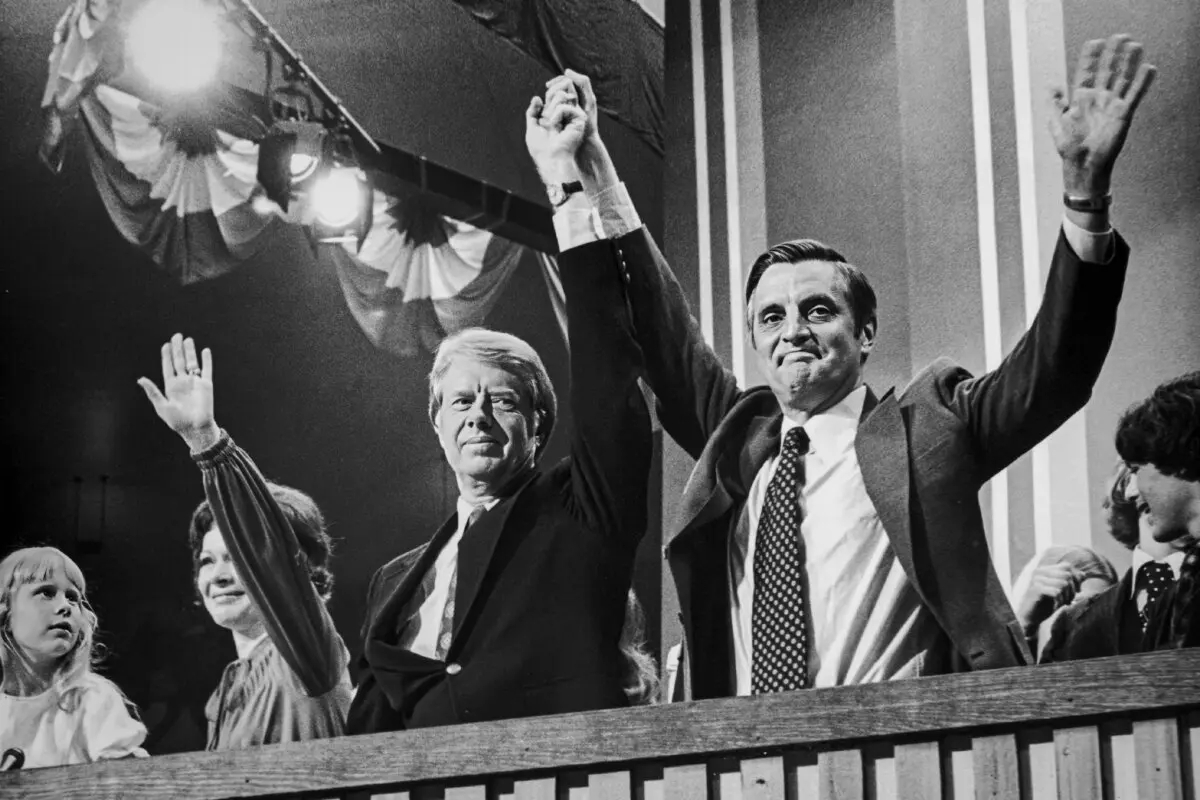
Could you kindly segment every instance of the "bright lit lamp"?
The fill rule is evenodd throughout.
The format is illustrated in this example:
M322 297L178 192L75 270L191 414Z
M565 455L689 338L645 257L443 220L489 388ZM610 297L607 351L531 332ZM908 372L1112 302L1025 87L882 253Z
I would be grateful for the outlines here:
M223 40L218 9L203 0L147 0L130 21L127 33L127 55L135 67L164 91L183 93L193 92L211 83L217 74L222 55Z
M334 166L314 181L308 198L309 207L314 215L314 231L319 241L330 242L356 241L360 246L371 226L372 220L373 191L366 175L360 168L349 166Z

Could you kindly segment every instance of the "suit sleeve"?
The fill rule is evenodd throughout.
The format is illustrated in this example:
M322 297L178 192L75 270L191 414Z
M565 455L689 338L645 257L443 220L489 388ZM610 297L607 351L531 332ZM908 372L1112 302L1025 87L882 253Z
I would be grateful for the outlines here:
M248 455L224 432L219 442L210 449L194 456L202 471L205 493L243 585L262 615L270 638L312 698L325 694L338 683L346 667L347 653L331 618L310 577L307 559L286 517L269 490L260 471Z
M1129 254L1128 245L1116 234L1114 258L1107 264L1081 263L1060 232L1042 304L1031 326L996 369L973 379L963 370L953 371L944 384L950 408L967 424L976 447L983 480L990 478L1040 442L1086 404L1111 345Z
M625 303L620 272L613 268L613 247L605 240L564 252L559 258L567 304L570 347L571 403L574 419L571 448L571 490L575 507L586 523L603 533L638 538L646 531L649 471L652 454L652 428L644 396L637 380L642 372L642 355L634 340Z
M732 407L740 392L735 376L722 366L717 355L704 339L699 323L692 314L680 285L648 232L641 228L614 241L618 258L626 275L628 306L637 343L643 353L646 379L661 404L659 416L667 433L694 458L698 457L714 430Z

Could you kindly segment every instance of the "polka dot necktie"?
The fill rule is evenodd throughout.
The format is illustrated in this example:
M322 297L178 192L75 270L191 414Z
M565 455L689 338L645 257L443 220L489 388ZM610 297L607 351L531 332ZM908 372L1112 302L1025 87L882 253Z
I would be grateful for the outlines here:
M796 426L786 435L775 473L768 487L763 510L757 529L753 560L752 637L753 658L752 675L752 694L781 692L805 688L808 684L806 609L804 599L804 567L800 544L801 490L804 483L804 455L808 452L809 438L802 428Z
M1143 630L1146 626L1156 601L1174 581L1173 572L1167 564L1157 561L1148 561L1141 565L1138 571L1136 584L1138 595L1144 592L1145 600L1139 613Z

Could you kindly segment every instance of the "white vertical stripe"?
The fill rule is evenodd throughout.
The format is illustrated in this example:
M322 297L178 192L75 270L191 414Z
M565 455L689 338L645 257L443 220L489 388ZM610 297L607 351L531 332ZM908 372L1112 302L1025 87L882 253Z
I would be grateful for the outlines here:
M746 385L746 368L743 341L745 328L744 309L741 298L742 290L740 199L736 95L735 84L732 10L732 0L719 0L719 13L721 45L723 120L725 147L726 205L728 244L728 266L730 327L730 347L732 355L732 371L739 385Z
M1043 292L1035 159L1032 83L1026 9L1027 0L1010 0L1010 34L1013 74L1020 219L1023 269L1025 320L1027 326L1031 324L1040 306ZM1032 450L1032 493L1035 552L1039 552L1053 543L1050 461L1049 444L1044 440Z
M998 367L1003 357L999 301L999 270L995 218L995 204L984 0L967 0L967 19L973 122L977 201L977 217L984 338L985 366L990 371ZM1002 584L1007 591L1011 578L1007 473L1001 473L991 480L992 498L992 549L993 559Z
M703 37L703 11L702 0L690 0L690 32L696 175L697 240L697 255L699 275L699 317L702 334L709 347L714 346L711 228L706 94Z

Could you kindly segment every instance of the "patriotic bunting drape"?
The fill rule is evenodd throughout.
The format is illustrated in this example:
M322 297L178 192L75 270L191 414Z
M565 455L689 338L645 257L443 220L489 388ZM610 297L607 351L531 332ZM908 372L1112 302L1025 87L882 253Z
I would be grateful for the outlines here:
M113 34L116 5L108 0L77 0L56 27L48 81L42 104L46 123L40 155L53 170L60 169L66 138L74 127L81 127L89 166L103 203L119 232L183 285L228 273L252 257L273 226L300 223L268 201L256 180L258 145L217 128L175 124L169 109L158 108L109 84L122 70L119 43ZM418 197L400 198L375 190L372 227L358 253L355 243L320 246L317 258L336 269L350 310L367 337L377 346L403 356L433 349L446 334L483 322L516 268L539 268L565 337L565 307L555 259L474 226L427 211Z

